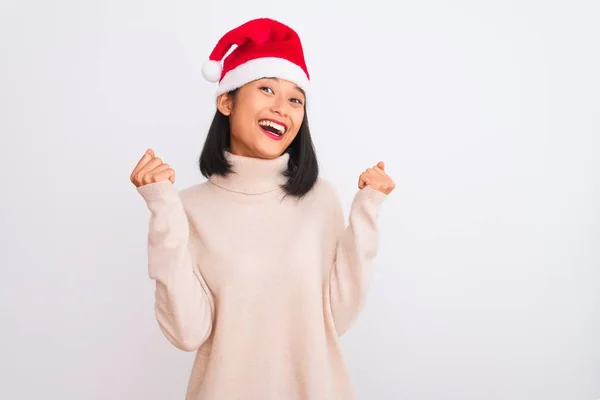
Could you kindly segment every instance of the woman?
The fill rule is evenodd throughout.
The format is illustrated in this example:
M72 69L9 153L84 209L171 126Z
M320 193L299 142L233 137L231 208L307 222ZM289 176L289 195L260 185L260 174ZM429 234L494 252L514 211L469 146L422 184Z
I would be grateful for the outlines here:
M363 305L378 244L377 216L381 205L395 186L381 163L366 170L359 176L357 192L350 211L349 226L345 228L341 205L333 186L318 176L318 166L305 113L310 81L300 40L294 30L272 19L254 19L230 31L218 42L202 72L207 79L219 82L216 97L217 110L200 157L200 169L208 181L179 191L174 188L175 171L148 149L130 176L151 212L148 242L149 274L156 283L156 317L167 339L180 349L197 352L185 398L209 400L255 399L260 400L328 399L350 400L353 395L338 338L353 324ZM236 48L219 64L234 44Z

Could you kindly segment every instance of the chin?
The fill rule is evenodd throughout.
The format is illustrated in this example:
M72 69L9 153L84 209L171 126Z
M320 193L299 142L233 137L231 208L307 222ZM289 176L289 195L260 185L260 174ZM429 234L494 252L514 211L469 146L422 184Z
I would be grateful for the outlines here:
M289 144L284 140L278 141L268 138L264 138L267 140L260 140L254 148L254 152L258 157L268 159L273 159L279 157L284 153L287 148Z
M257 148L255 152L259 158L268 159L274 159L279 157L285 152L286 148L280 146L274 147L276 146L262 146L264 147Z

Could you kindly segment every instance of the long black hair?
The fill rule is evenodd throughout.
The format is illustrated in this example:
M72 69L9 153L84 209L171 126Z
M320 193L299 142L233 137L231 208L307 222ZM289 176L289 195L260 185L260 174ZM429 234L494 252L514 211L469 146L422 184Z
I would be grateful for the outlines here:
M288 179L282 188L288 195L301 198L312 189L318 178L319 170L315 149L311 137L305 105L303 120L298 133L286 150L289 155L288 167L284 174ZM230 128L229 117L223 114L217 109L210 126L199 160L199 167L202 175L208 179L213 174L224 176L232 172L232 166L226 158L225 152L230 150ZM234 101L238 89L234 89L226 94Z

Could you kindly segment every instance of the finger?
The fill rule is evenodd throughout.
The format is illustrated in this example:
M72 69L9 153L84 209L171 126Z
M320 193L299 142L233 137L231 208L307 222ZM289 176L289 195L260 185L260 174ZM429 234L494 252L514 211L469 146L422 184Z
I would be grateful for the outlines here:
M368 183L368 178L366 175L366 173L364 173L359 176L358 187L359 189L363 189Z
M163 162L161 158L157 157L155 157L146 164L139 172L142 176L150 172L159 166L163 164Z
M169 164L163 163L154 168L143 175L142 178L144 184L155 182L154 177L161 173L162 172L170 168Z
M143 178L146 179L146 177L151 178L151 177L160 173L170 168L169 164L163 163L154 168L145 174Z
M167 169L171 168L169 164L165 163L161 163L161 164L157 166L150 170L147 174L153 175L157 173L161 172Z
M378 167L377 165L366 170L363 174L368 177L371 177L371 179L376 178L382 176L386 176L385 171Z
M153 176L153 182L159 182L168 180L172 182L173 184L174 180L174 170L170 168L167 169L162 171L154 175Z
M386 175L385 171L378 166L377 166L372 169L379 175L385 176Z
M378 162L377 167L383 171L385 170L385 163L383 161L379 161L381 162Z
M361 175L364 179L372 178L373 176L377 175L376 170L375 172L374 168L369 168L365 170Z
M165 180L167 179L171 181L171 183L175 183L175 170L168 165L168 164L165 163L160 166L156 168L152 171L150 172L154 175L157 175L159 172L161 175L161 180ZM162 175L164 172L168 172L165 177Z
M132 180L134 176L151 160L155 157L154 152L150 149L148 149L140 159L132 172L131 176Z
M157 167L163 163L161 159L159 157L155 157L144 165L134 176L134 180L138 182L142 182L144 176Z
M358 188L361 189L364 187L364 183L362 179L362 174L360 177L359 175L358 182Z

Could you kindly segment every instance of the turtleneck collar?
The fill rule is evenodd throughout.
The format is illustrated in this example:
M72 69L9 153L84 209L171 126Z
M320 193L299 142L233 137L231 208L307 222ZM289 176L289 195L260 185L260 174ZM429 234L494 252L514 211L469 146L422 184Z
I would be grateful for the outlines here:
M208 179L214 184L227 190L240 193L249 194L259 194L268 192L279 189L288 179L282 174L287 170L289 158L289 153L284 153L280 157L273 159L262 159L236 155L226 151L225 153L226 159L232 164L232 172L226 176L222 176L214 174Z

